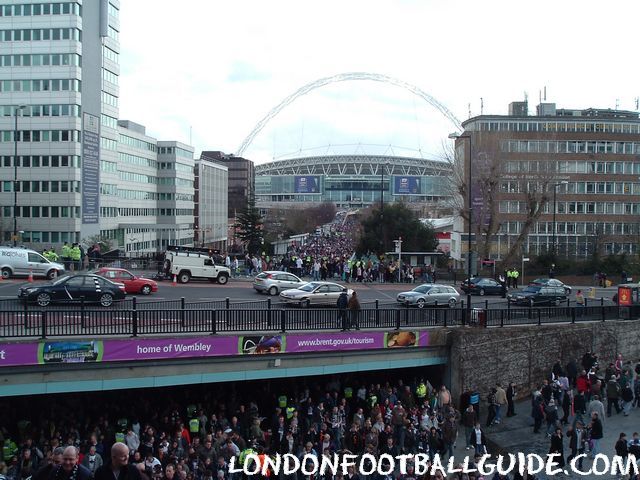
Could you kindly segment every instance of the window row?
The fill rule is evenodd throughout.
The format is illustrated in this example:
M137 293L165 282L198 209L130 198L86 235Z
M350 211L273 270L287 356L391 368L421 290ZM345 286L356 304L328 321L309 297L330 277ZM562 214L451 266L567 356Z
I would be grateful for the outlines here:
M157 152L157 145L153 143L142 140L135 138L122 134L120 134L120 141L122 144L130 146L135 148Z
M107 81L115 85L119 84L118 83L118 75L104 68L102 70L103 76L103 80Z
M552 153L569 154L590 153L613 154L640 154L640 142L589 141L541 141L510 140L501 142L501 150L505 152L520 153Z
M158 169L158 161L134 155L120 152L119 157L120 161L128 164L155 168L153 169Z
M80 218L80 207L78 206L73 207L65 206L19 206L17 209L17 217L28 218ZM12 207L6 207L10 209Z
M74 155L50 155L42 156L35 155L31 156L18 156L18 166L30 168L47 167L70 167L79 168L81 165L81 157ZM7 156L1 156L2 162L2 166L7 167L13 166L13 156Z
M101 171L109 173L117 173L117 163L115 162L108 161L104 160L100 160L100 167Z
M108 37L116 41L119 41L119 32L113 26L109 25L108 30Z
M604 202L577 202L572 201L568 202L556 202L556 212L559 214L602 214L625 215L640 215L640 203ZM527 214L528 210L527 202L514 200L512 201L500 201L499 206L499 213L505 213ZM553 202L545 204L543 213L548 214L553 214Z
M102 102L106 104L114 107L118 107L118 97L115 96L108 93L109 92L102 91Z
M503 173L538 173L553 172L571 174L571 173L586 174L627 174L640 175L640 163L636 162L615 162L593 161L566 161L544 160L530 160L526 161L508 161L504 163Z
M102 136L100 138L100 144L102 149L112 150L113 151L117 151L118 149L118 142L115 140Z
M76 79L43 79L41 80L2 80L0 83L0 92L28 92L51 91L70 91L81 92L81 81Z
M37 66L81 66L81 58L80 54L65 53L61 54L26 54L4 55L0 55L0 66L4 67Z
M174 153L178 156L180 156L188 158L193 158L193 152L190 151L179 147L159 147L158 149L158 153L161 154L174 154Z
M119 128L118 127L118 119L105 114L101 114L101 125L107 127L115 129Z
M76 243L80 241L80 232L62 232L54 231L50 232L46 231L44 232L24 231L21 235L21 241L27 243L61 243L65 242L72 243ZM4 236L4 241L8 241L11 240L11 231L5 231Z
M607 122L600 120L590 120L578 119L574 121L553 121L549 122L529 121L483 121L479 122L479 131L501 131L524 132L601 132L616 133L635 134L640 133L640 122Z
M0 8L0 16L8 17L13 16L27 16L50 15L69 15L69 14L81 16L81 5L77 2L57 2L55 3L41 3L31 4L31 3L11 5L5 5Z
M79 142L81 137L81 132L76 130L21 130L17 132L17 140L23 142ZM0 131L0 142L13 142L15 139L15 133L12 129L8 131Z
M556 222L556 229L557 234L582 235L636 235L640 234L640 225L637 223L628 223L622 222L618 223L608 222ZM499 233L514 234L519 234L523 226L523 222L512 221L508 222L503 222L500 226ZM553 222L538 222L531 227L529 235L540 234L553 234Z
M640 195L640 183L626 182L568 182L570 183L558 185L557 190L557 194L609 194L632 195ZM519 193L553 191L553 184L531 181L533 182L519 181L504 181L500 183L500 191L504 193Z
M15 41L30 41L69 40L82 41L82 33L80 29L76 28L46 28L44 29L27 29L5 30L0 30L0 41L8 42Z
M25 108L21 110L21 115L27 117L79 117L81 110L80 105L68 104L49 104L45 105L29 105ZM0 116L11 117L15 115L16 105L0 105Z
M100 207L100 213L101 217L112 218L122 217L157 216L174 216L187 215L191 216L195 213L193 209L182 209L160 208L130 208L108 207Z
M17 188L17 192L30 193L81 193L81 182L77 181L16 181ZM12 192L14 181L1 181L2 192Z
M160 177L159 180L159 185L170 185L174 186L183 187L194 188L194 181L180 178L172 177Z
M119 16L119 9L114 5L110 2L108 4L108 14L112 16L117 19Z
M158 177L151 176L127 171L120 171L118 172L120 180L125 181L141 183L146 184L158 184Z
M176 162L159 162L159 170L173 170L186 173L193 173L193 166L183 164Z
M104 45L103 44L102 49L103 57L117 64L119 64L119 53L115 51Z

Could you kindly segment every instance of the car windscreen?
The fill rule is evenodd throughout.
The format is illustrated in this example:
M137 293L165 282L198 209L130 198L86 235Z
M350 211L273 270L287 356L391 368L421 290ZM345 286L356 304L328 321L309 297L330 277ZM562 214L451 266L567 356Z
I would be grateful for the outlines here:
M53 285L57 285L61 283L66 282L72 276L64 276L59 278L53 282L52 283Z
M414 287L413 292L420 293L426 293L433 287L427 286L419 286L415 288Z
M541 287L532 286L528 286L522 291L525 293L536 293L540 291Z
M318 287L318 284L314 283L308 283L298 288L300 290L308 292L312 292L314 290Z

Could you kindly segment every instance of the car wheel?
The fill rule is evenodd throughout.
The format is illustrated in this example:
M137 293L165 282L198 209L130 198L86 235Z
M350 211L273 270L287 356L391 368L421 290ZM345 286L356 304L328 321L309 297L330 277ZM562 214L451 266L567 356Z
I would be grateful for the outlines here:
M181 273L179 276L179 282L185 284L189 282L190 278L190 274L185 272L186 273Z
M105 293L100 296L99 301L100 305L104 307L108 307L112 305L113 303L113 297L110 293Z
M217 282L221 285L225 285L228 281L228 276L225 274L219 274L217 278Z
M310 302L307 298L307 300L302 300L300 303L300 307L303 308L308 308L310 306Z
M150 295L152 291L152 290L151 286L147 284L142 287L141 292L144 295Z
M457 302L455 298L451 298L448 303L449 307L451 308L455 308L457 306Z
M278 294L278 290L277 287L273 286L270 289L269 287L268 294L271 296L276 296Z
M48 280L54 280L58 275L58 273L56 269L51 269L53 270L48 271L46 276Z
M479 291L479 295L482 296L484 296L485 295L485 291L482 287Z
M48 306L51 302L51 296L47 293L39 293L36 298L36 302L38 305L43 307Z
M11 274L11 270L10 270L7 268L3 268L0 273L1 273L2 279L4 279L5 280L10 278Z
M425 307L426 303L424 299L420 298L421 299L418 299L416 304L418 308L422 308L421 309Z

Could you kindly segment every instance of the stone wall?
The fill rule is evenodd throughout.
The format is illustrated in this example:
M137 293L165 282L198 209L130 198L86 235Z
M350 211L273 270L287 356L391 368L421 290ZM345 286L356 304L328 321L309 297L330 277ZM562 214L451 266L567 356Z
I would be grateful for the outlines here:
M504 386L511 381L516 383L520 397L527 396L549 373L553 364L560 358L563 367L573 358L579 366L583 354L588 350L596 351L602 366L606 367L621 352L624 359L635 363L640 357L640 321L608 321L603 323L595 322L591 323L493 328L462 328L452 329L448 332L450 349L450 376L452 394L457 401L462 392L477 389L485 399L489 389L499 381Z

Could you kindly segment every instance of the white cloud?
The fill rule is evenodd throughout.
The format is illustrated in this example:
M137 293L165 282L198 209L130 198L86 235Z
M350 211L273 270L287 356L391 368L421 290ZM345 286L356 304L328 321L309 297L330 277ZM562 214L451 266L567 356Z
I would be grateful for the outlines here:
M321 2L245 0L240 2L149 0L128 0L121 2L121 117L145 124L152 136L188 142L191 126L195 150L216 149L233 152L261 118L288 95L313 80L343 72L362 71L386 74L416 85L442 102L461 119L467 118L469 102L473 116L480 113L480 97L484 99L484 113L506 114L508 103L529 94L531 110L538 101L538 92L547 85L548 99L563 107L614 107L617 99L621 108L632 109L638 92L634 59L635 33L640 4L634 1L619 2L614 9L592 0L559 2L546 0L530 3L507 1L395 1L329 0ZM398 143L404 147L436 152L451 127L447 120L423 101L396 87L360 81L328 85L298 99L267 125L247 151L246 156L261 162L295 150L339 143Z

